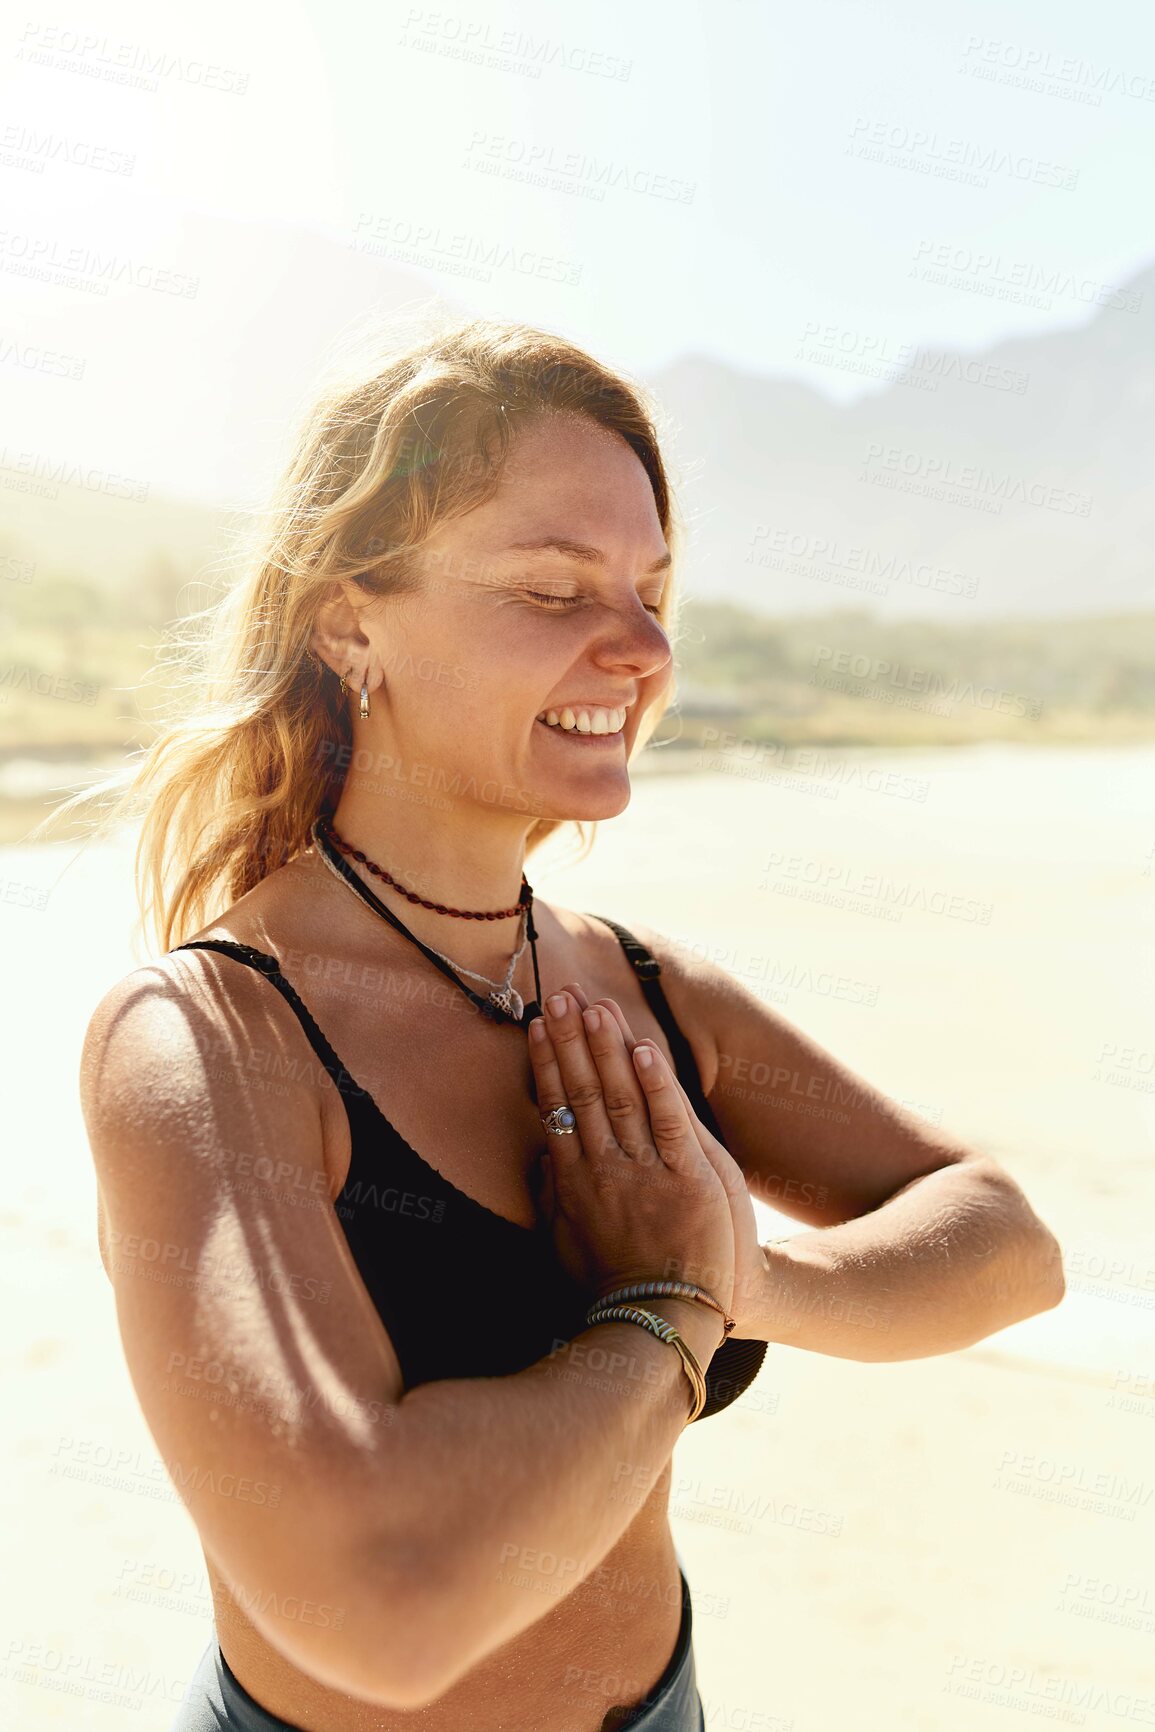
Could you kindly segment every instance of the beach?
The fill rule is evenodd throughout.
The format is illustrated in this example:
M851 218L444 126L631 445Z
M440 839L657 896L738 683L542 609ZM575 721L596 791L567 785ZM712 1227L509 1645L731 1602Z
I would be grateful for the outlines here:
M646 923L735 974L877 1088L1002 1161L1063 1245L1069 1291L1062 1305L964 1350L906 1363L864 1364L772 1345L757 1381L728 1411L688 1430L675 1449L671 1521L694 1597L697 1674L709 1729L884 1732L1016 1727L1024 1716L1092 1728L1155 1723L1152 1445L1155 1441L1155 1025L1151 960L1155 920L1154 747L1024 747L993 744L949 750L827 750L792 761L752 750L706 768L683 760L637 776L627 812L602 824L590 858L568 866L552 843L526 865L536 894L577 909ZM0 1722L12 1728L165 1732L207 1639L211 1607L197 1540L145 1426L120 1350L112 1293L96 1252L94 1179L75 1087L81 1039L98 997L148 954L132 947L131 835L101 843L0 848L10 1122L1 1228L7 1450L3 1492L10 1567L0 1587L6 1650L0 1673ZM764 1238L807 1229L759 1205Z

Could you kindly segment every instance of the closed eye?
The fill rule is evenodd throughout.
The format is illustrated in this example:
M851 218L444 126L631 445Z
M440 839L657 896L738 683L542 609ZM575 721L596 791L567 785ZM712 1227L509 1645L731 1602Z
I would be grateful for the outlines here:
M527 590L526 594L547 606L566 607L580 604L584 598L580 596L565 597ZM647 611L658 617L662 611L660 604L645 604Z

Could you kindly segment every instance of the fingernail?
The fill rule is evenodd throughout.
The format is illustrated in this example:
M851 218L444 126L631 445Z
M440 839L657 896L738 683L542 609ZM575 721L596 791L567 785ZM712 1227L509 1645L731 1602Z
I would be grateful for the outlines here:
M547 1011L555 1017L559 1017L565 1012L566 1002L564 994L559 993L550 996L547 1000Z
M600 1028L601 1022L600 1010L596 1007L590 1007L583 1012L583 1020L586 1026L591 1032L595 1032Z
M634 1047L634 1057L639 1068L645 1069L650 1067L653 1061L653 1053L650 1048L639 1044Z
M534 1018L529 1025L529 1036L532 1041L539 1043L544 1039L546 1031L543 1018L539 1016Z

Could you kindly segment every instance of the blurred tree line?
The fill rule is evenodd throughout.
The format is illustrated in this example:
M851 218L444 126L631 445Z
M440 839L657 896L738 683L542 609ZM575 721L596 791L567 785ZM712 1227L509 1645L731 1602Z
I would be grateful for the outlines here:
M732 603L689 599L683 606L674 647L679 674L675 745L699 745L724 731L766 741L841 743L952 743L981 738L1107 741L1155 735L1155 620L1151 613L1056 618L892 619L858 607L775 618ZM118 584L97 583L61 570L41 569L0 550L0 734L8 750L113 750L139 746L149 737L146 674L155 667L167 627L216 598L215 581L158 550ZM96 685L97 702L63 704L29 689L28 668ZM663 722L659 738L675 731Z

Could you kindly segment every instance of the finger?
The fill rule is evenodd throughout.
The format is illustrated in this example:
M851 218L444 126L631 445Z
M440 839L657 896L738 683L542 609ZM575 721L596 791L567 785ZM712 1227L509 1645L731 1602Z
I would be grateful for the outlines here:
M587 1042L600 1078L606 1116L620 1145L632 1159L652 1165L659 1159L654 1146L646 1097L630 1057L618 1023L605 1005L599 1003L589 1007L583 1017ZM596 1019L597 1027L590 1026L590 1017Z
M676 1170L691 1172L699 1168L705 1158L672 1067L653 1042L638 1042L631 1056L645 1094L655 1146L664 1162ZM646 1052L653 1054L649 1065L639 1063L639 1056Z
M621 1033L626 1052L631 1053L637 1042L626 1017L617 1001L607 996L596 1001L596 1007L611 1013ZM703 1154L710 1158L710 1153L705 1140L710 1136L695 1112L691 1101L671 1065L670 1074L678 1090L696 1135ZM573 994L584 1010L588 1005L588 998L578 983L571 982L566 984L566 989ZM661 1051L649 1037L642 1037L643 1042L657 1051Z
M622 1009L613 998L604 997L595 1002L601 1008L608 1009L614 1017L621 1032L627 1051L631 1051L637 1040Z
M607 1114L599 1071L590 1051L581 1014L572 995L562 992L565 1007L559 1017L547 1012L548 1045L553 1049L546 1085L556 1092L550 1104L567 1104L574 1114L583 1152L590 1157L612 1161L628 1158L618 1142Z
M708 1129L701 1121L683 1085L671 1070L675 1085L679 1092L703 1154L717 1173L728 1193L739 1196L744 1192L749 1196L749 1188L742 1168L727 1149ZM646 1036L640 1044L655 1045Z
M566 1092L556 1052L549 1030L549 1018L541 1016L531 1019L528 1043L534 1077L539 1115L544 1118L553 1108L570 1105ZM546 1132L543 1124L545 1151L552 1159L562 1164L578 1160L584 1153L576 1125L572 1136ZM539 1029L540 1038L533 1032Z
M615 999L605 997L596 1001L598 1007L610 1009L621 1031L627 1051L631 1052L639 1042L634 1036L624 1013ZM696 1134L703 1153L709 1155L705 1140L709 1134L698 1118L689 1097L671 1065L670 1071ZM649 1037L641 1037L641 1043L660 1051L656 1043Z

